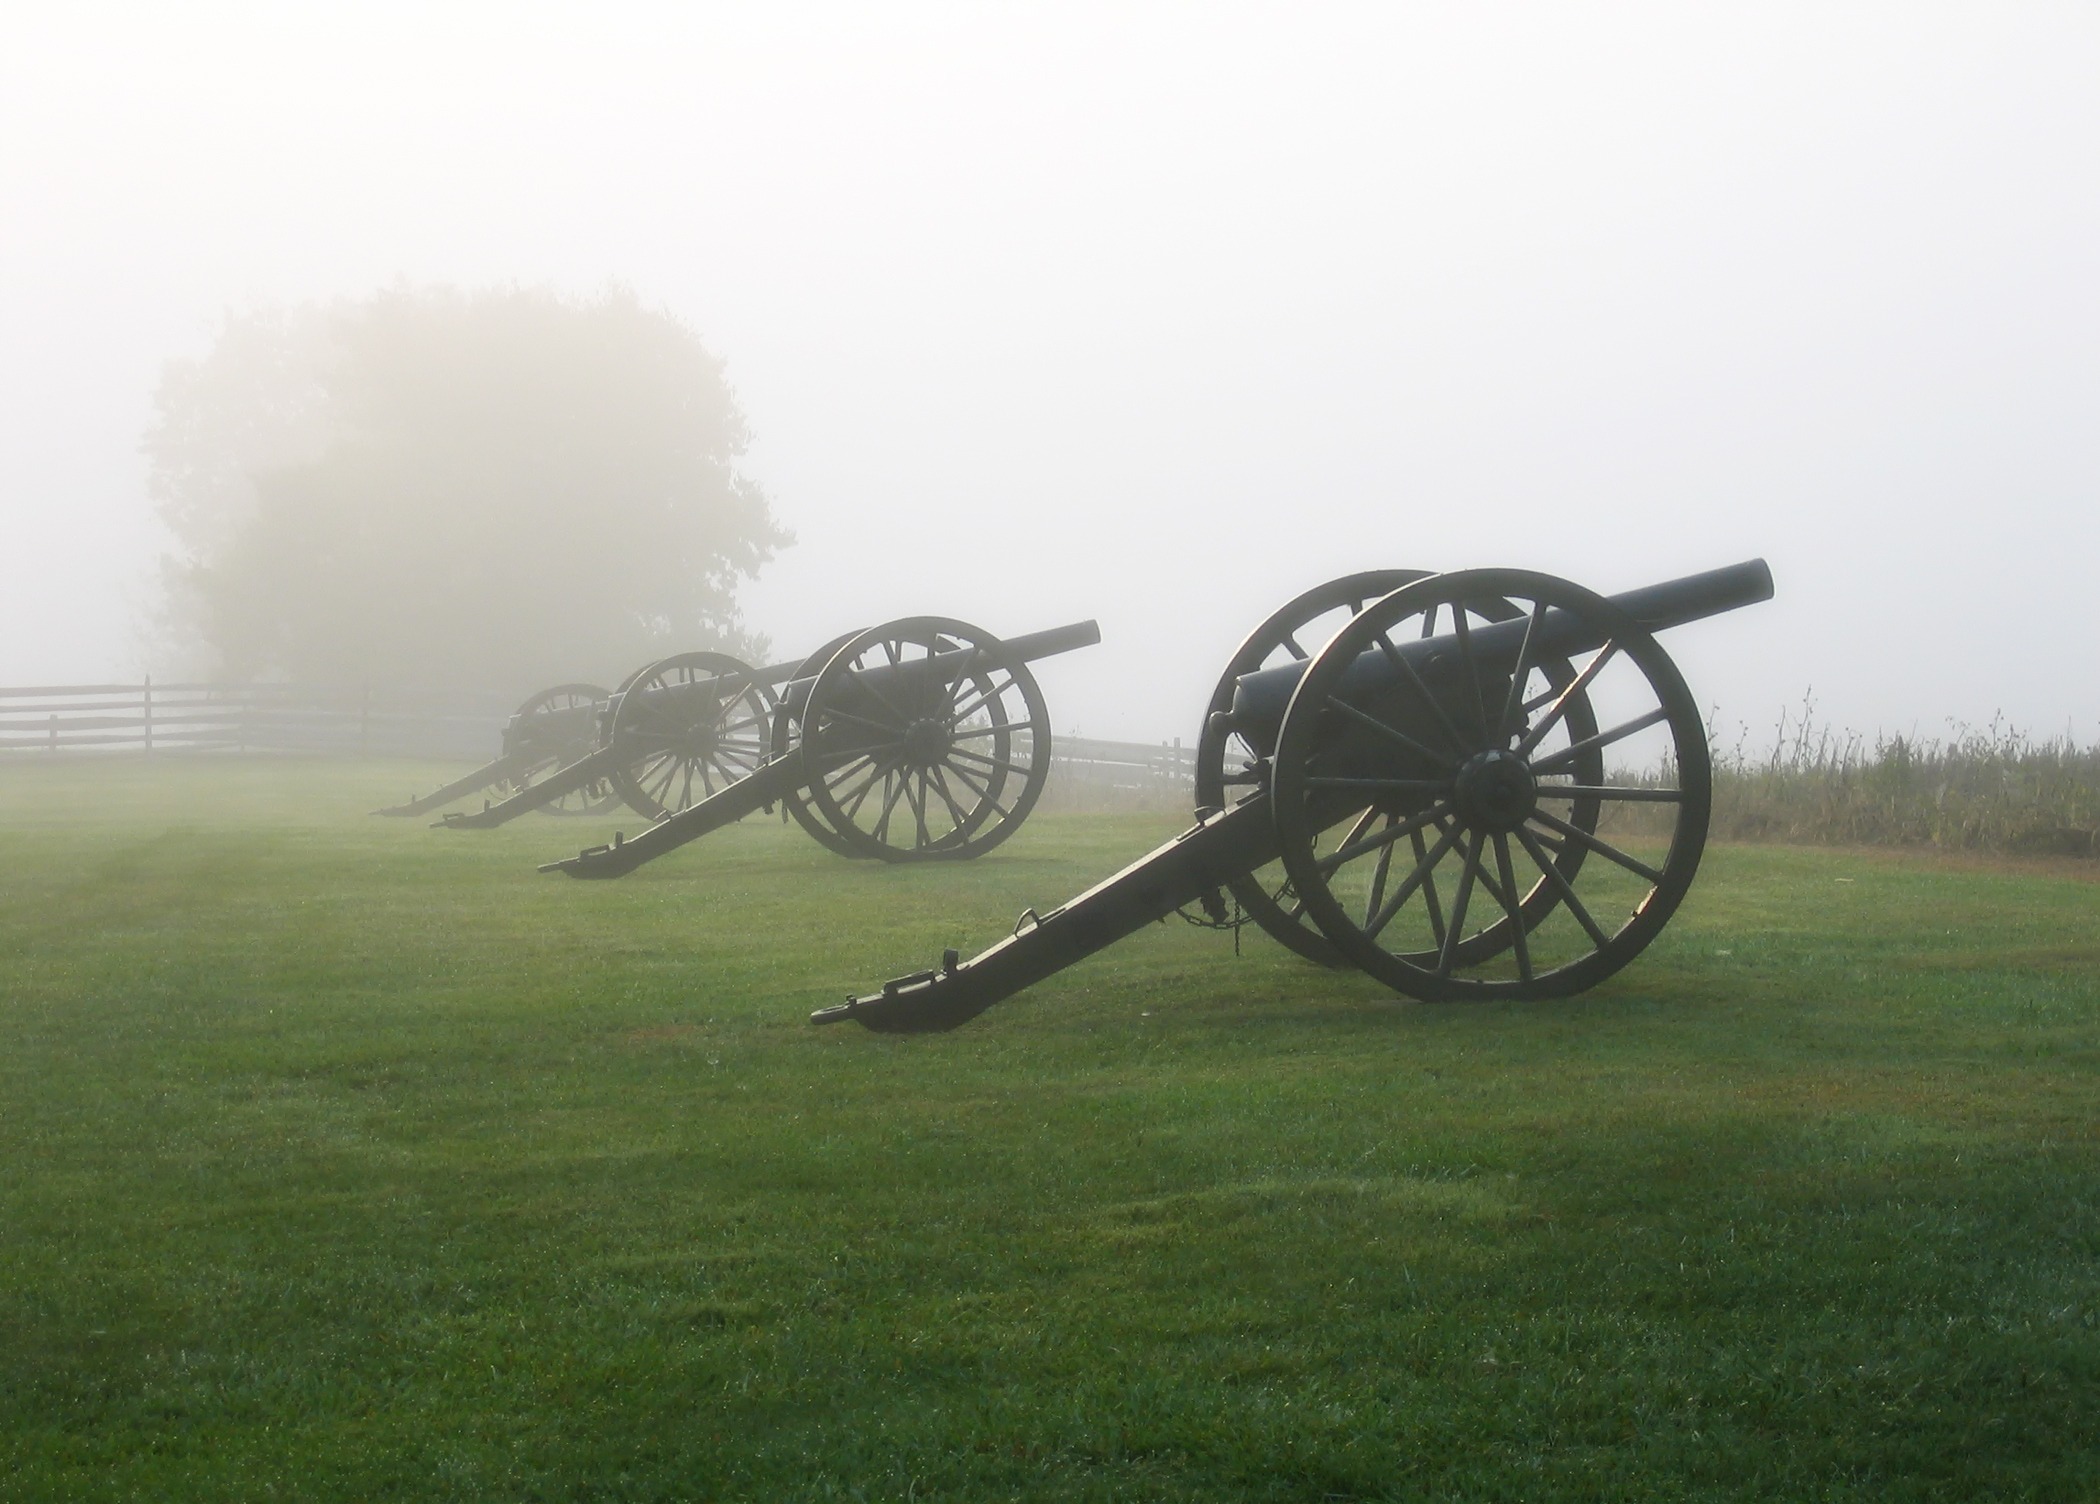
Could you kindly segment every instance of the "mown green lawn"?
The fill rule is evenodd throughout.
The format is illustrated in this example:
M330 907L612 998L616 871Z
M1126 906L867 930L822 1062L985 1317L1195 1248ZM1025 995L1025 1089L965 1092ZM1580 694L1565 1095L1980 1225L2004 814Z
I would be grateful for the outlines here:
M1456 1008L1394 1003L1369 982L1181 925L1158 927L947 1035L902 1038L806 1025L808 1009L989 939L1147 848L1171 819L1043 816L981 863L901 870L847 862L757 819L610 884L540 877L531 865L633 822L528 821L480 834L364 815L451 770L255 761L0 765L0 1496L9 1499L2076 1499L2100 1497L2100 894L2088 873L1782 848L1719 847L1664 940L1607 987L1573 1003Z

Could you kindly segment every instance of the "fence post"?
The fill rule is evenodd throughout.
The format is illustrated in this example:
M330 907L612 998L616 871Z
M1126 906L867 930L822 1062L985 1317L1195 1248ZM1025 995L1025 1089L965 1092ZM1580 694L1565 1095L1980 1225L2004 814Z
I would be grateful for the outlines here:
M152 691L150 673L144 679L142 700L144 755L150 757L153 751Z
M370 755L369 746L369 733L371 706L371 686L368 680L363 686L362 691L359 730L359 759L368 759Z
M53 712L49 715L48 736L48 750L53 755L57 754L59 743L59 719L57 713Z

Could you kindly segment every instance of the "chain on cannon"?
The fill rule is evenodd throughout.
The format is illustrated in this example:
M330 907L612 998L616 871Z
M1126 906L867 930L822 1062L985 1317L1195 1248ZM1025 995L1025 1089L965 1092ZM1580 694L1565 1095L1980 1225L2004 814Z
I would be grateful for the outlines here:
M1099 642L1098 623L1088 621L1005 640L956 619L929 616L900 619L834 641L802 663L772 707L766 755L741 778L638 833L539 868L579 878L613 878L758 810L779 804L821 844L842 855L898 862L971 859L992 849L1018 830L1041 795L1052 757L1048 711L1029 663Z
M1772 577L1760 559L1607 598L1551 575L1506 569L1358 574L1307 593L1264 622L1227 664L1197 748L1197 822L1172 840L1059 907L1025 914L1013 933L967 961L950 949L937 965L811 1014L814 1023L854 1020L874 1030L912 1032L952 1028L1036 982L1193 903L1222 914L1226 892L1261 928L1310 960L1358 966L1404 995L1429 1001L1570 996L1623 968L1659 934L1689 889L1704 847L1712 800L1709 755L1698 706L1655 633L1772 598Z

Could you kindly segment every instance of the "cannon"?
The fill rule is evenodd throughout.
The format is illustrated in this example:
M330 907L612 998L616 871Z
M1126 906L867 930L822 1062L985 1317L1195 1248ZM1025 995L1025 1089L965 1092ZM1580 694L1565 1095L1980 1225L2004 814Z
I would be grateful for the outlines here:
M1051 744L1048 712L1029 663L1099 642L1099 625L1090 620L1003 641L958 619L927 616L897 620L838 639L804 662L774 703L766 757L740 779L643 830L538 869L579 878L613 878L751 813L778 803L819 842L842 855L896 862L973 859L1010 837L1036 804L1048 774Z
M572 712L589 732L569 744L569 755L556 767L477 811L448 813L436 824L449 829L491 829L535 809L560 807L565 801L585 800L598 811L620 801L649 820L673 814L748 774L765 756L774 699L772 687L792 677L800 662L755 669L727 653L698 649L657 660L630 674L616 691ZM426 810L439 797L418 802Z
M428 795L373 812L383 816L418 816L490 788L506 799L529 789L538 775L563 766L587 754L596 741L599 708L609 695L605 689L586 683L567 683L544 690L527 699L505 723L498 757ZM603 780L566 789L537 806L556 814L595 813L607 807L616 797Z
M1430 1001L1569 996L1626 966L1663 928L1691 885L1705 842L1711 803L1710 759L1698 706L1655 633L1771 598L1770 569L1755 560L1607 598L1549 574L1503 569L1358 574L1305 594L1264 623L1234 656L1213 697L1197 753L1196 823L1146 856L1053 910L1024 912L1011 933L968 961L949 949L938 964L811 1014L815 1024L854 1020L876 1031L912 1032L948 1029L1144 926L1175 914L1234 930L1249 920L1310 960L1358 966L1403 995Z

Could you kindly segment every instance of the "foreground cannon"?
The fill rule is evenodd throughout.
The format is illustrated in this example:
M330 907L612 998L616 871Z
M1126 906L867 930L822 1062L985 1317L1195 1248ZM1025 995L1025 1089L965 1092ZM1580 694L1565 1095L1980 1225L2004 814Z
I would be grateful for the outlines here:
M1056 910L1024 913L1012 934L967 962L951 949L938 965L811 1015L898 1032L948 1029L1143 926L1195 903L1219 927L1247 918L1314 960L1354 963L1406 995L1429 1000L1568 996L1622 968L1656 936L1688 890L1703 850L1710 811L1710 762L1697 704L1653 633L1771 598L1771 574L1761 559L1607 598L1552 576L1516 570L1354 576L1299 598L1250 637L1227 671L1199 744L1197 824ZM1323 648L1308 653L1299 633L1329 615L1343 619Z
M569 682L540 692L527 699L505 724L499 755L487 764L425 796L373 812L383 816L413 816L428 813L463 798L492 789L505 799L528 790L539 775L585 756L596 742L599 711L609 692L593 684ZM552 795L536 806L554 813L596 813L617 797L603 782L581 784Z
M636 835L539 868L579 878L612 878L762 808L779 803L818 841L843 855L902 861L975 858L1003 841L1024 821L1041 794L1049 768L1051 739L1047 709L1028 663L1099 642L1099 626L1092 620L1004 641L954 618L918 617L885 623L833 643L806 660L773 707L767 756L742 778Z

